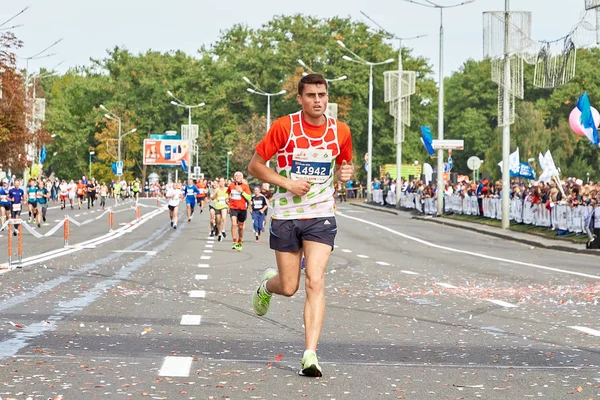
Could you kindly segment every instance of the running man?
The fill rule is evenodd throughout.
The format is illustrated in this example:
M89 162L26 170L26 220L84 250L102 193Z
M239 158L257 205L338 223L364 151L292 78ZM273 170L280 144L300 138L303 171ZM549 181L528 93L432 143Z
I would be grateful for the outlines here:
M261 188L257 186L254 189L254 195L251 200L252 213L253 225L253 229L255 237L255 241L258 242L263 230L264 226L264 221L267 209L268 209L268 201L266 197L261 193Z
M228 187L227 192L230 196L229 207L230 215L232 224L231 229L233 242L232 249L242 251L243 234L245 229L245 222L247 218L247 213L248 205L251 199L251 192L249 186L243 182L243 176L242 172L238 171L234 173L234 180Z
M215 202L214 206L215 210L216 218L216 224L218 235L218 240L219 242L226 238L225 228L226 226L226 219L228 207L229 197L228 190L225 186L225 178L218 178L218 185L215 189L212 198Z
M136 178L133 183L132 186L133 196L135 197L136 203L139 199L139 194L141 187L139 179Z
M78 208L81 209L82 205L85 200L86 194L86 184L83 183L83 180L79 180L76 186L76 190L78 203Z
M115 205L119 204L118 203L118 201L121 195L121 185L120 181L116 181L113 186L113 192L115 201Z
M38 189L36 193L37 204L41 207L41 213L39 210L37 213L37 225L40 229L42 220L46 223L46 217L48 205L48 200L50 197L50 193L41 180L38 185Z
M97 185L96 184L95 179L89 179L86 186L87 194L87 202L88 200L87 208L90 209L90 205L91 203L91 208L92 206L93 208L96 195L96 189Z
M209 184L207 192L209 203L209 219L210 237L213 237L219 233L217 229L216 218L215 200L213 198L215 192L218 185L216 181L213 181Z
M266 315L273 294L293 296L299 288L301 262L304 254L306 266L304 322L305 328L305 350L301 362L301 374L318 378L323 375L316 354L325 314L325 272L334 244L337 228L334 210L334 181L347 182L353 174L351 133L347 125L325 115L328 101L326 80L319 74L309 74L301 79L298 85L297 101L302 107L302 111L278 119L271 127L265 137L256 147L256 151L249 165L249 173L258 179L277 186L273 199L270 246L275 252L278 271L270 269L265 272L252 300L254 310L257 315ZM266 166L267 161L277 154L275 171Z
M7 219L10 218L11 206L11 202L9 199L9 181L5 177L2 181L2 185L0 188L0 231L4 230L4 225Z
M36 219L37 213L37 192L38 190L35 179L30 179L29 184L27 188L27 196L28 208L29 214L28 223L32 223Z
M77 184L72 180L71 180L68 186L69 194L69 198L71 209L74 209L75 198L77 197Z
M99 191L100 199L100 205L103 211L105 210L106 202L106 198L108 195L108 189L107 185L103 182L100 187Z
M167 190L166 197L168 201L169 216L171 221L171 227L177 230L178 214L178 207L183 195L181 188L181 183L177 182L171 186Z
M186 207L188 222L190 222L193 217L194 210L196 205L196 195L199 194L199 190L195 185L192 179L189 179L187 184L184 190L185 194L186 203Z
M59 187L60 198L61 204L61 210L65 209L66 207L66 202L69 196L69 187L66 181L63 179L60 184Z
M205 180L201 178L197 180L196 187L198 188L199 192L196 197L197 198L197 202L200 209L200 213L203 213L204 205L205 207L204 202L206 198L207 194L207 186Z
M25 197L25 193L20 186L21 182L18 178L14 182L14 187L9 190L8 198L11 203L11 219L20 218L22 207L22 203ZM17 237L18 229L16 225L14 225L14 230L13 235Z

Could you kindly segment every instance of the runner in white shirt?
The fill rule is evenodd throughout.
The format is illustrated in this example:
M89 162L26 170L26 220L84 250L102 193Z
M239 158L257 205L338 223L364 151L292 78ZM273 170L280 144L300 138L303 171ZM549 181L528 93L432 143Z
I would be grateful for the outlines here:
M62 180L59 186L60 199L61 203L61 210L65 209L66 207L66 201L69 195L69 187L66 181Z
M77 187L76 183L72 180L71 180L68 186L69 199L71 208L72 209L74 208L74 204L76 197Z
M178 181L174 185L167 188L166 196L168 203L169 214L171 221L171 226L175 229L177 229L178 213L178 207L180 202L183 197L183 192L181 189L181 185Z

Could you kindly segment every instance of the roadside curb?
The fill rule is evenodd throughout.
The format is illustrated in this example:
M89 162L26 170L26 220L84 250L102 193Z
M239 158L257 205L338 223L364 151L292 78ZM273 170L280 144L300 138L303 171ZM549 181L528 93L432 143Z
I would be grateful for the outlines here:
M489 236L514 242L538 248L553 250L578 254L596 255L600 255L600 251L596 250L585 249L585 247L580 249L560 244L552 245L545 244L537 240L535 235L527 233L521 234L529 236L528 238L516 237L512 234L483 229L477 223L456 223L449 219L426 215L420 215L409 209L399 209L403 212L416 214L412 218L418 220L439 224L461 229L472 231ZM351 205L357 207L376 211L396 215L400 215L398 211L395 211L378 206L374 206L366 204L348 203ZM544 238L547 240L556 240L554 239Z

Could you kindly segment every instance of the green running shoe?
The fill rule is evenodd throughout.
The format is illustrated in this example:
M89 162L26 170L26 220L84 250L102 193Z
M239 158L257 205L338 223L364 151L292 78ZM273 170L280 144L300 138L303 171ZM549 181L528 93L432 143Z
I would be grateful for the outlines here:
M301 361L301 370L300 374L304 376L311 377L322 377L322 370L318 363L318 359L315 353L312 352L305 354Z
M263 283L278 274L274 268L270 268L265 271L262 279L257 290L253 295L252 299L253 309L257 315L262 316L267 313L269 308L272 295L267 294L263 286Z
M238 242L237 245L236 249L237 249L238 252L241 252L242 250L242 242Z

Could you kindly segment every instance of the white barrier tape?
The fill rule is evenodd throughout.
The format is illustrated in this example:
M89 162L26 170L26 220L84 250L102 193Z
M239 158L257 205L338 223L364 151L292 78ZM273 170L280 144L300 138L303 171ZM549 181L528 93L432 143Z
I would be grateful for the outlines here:
M83 224L70 217L69 215L68 220L70 221L77 226L79 227Z
M40 237L41 239L44 235L41 234L34 229L30 226L26 222L22 221L21 225L23 225L26 230L35 237L39 239Z
M48 237L52 235L62 227L63 227L64 223L64 220L60 222L54 227L46 233L43 235L46 237Z

